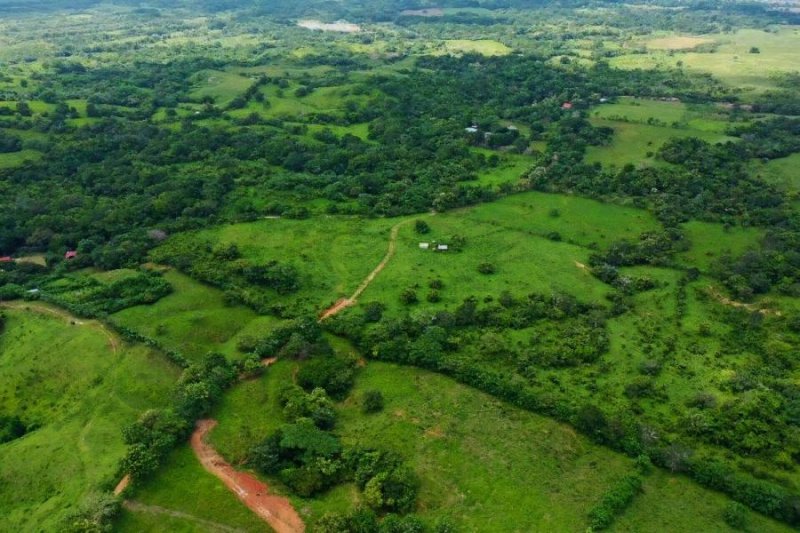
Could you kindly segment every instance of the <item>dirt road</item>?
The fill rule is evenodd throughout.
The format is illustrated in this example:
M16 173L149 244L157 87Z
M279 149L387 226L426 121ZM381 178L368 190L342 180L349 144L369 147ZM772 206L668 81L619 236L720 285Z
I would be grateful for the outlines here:
M264 520L278 533L302 533L305 529L304 523L294 509L290 501L286 498L269 494L269 487L248 473L237 471L222 458L204 439L208 432L216 426L217 422L213 420L199 420L191 437L191 445L196 455L204 468L218 478L249 508Z
M322 321L340 312L344 309L355 304L360 296L377 276L387 265L394 255L396 251L396 243L398 236L400 227L411 220L406 220L395 225L391 228L388 249L385 255L381 261L360 284L355 291L350 297L340 299L332 306L322 312L318 320Z

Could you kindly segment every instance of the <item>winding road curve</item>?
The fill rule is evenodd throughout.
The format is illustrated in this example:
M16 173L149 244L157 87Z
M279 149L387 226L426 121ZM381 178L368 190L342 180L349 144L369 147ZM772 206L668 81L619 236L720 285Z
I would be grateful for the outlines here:
M253 476L245 472L237 471L218 454L215 449L205 442L205 437L218 423L214 420L206 419L197 422L196 428L191 437L191 445L196 455L204 468L222 481L244 504L265 521L278 533L304 533L305 525L287 498L269 494L269 487Z

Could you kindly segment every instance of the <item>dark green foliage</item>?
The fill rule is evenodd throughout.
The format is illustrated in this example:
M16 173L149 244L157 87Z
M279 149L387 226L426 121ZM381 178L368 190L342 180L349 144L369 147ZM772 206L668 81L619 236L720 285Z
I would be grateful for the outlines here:
M67 516L62 525L64 531L71 533L106 533L114 530L114 521L121 511L121 503L116 497L110 494L95 494L90 496L80 505L78 509Z
M355 374L355 361L336 356L322 356L310 359L301 366L297 373L297 383L306 390L311 390L317 388L322 388L331 396L335 398L342 398L352 386Z
M336 437L318 428L311 419L300 418L295 423L284 426L252 449L248 461L253 467L269 475L276 475L296 493L306 497L322 491L339 482L343 474L344 465L341 459L341 445Z
M622 513L627 506L629 506L633 499L641 490L642 478L638 475L631 475L622 479L603 496L600 502L591 509L589 513L590 525L595 530L602 530L608 528L613 522L616 516Z
M426 234L430 232L430 227L426 221L422 220L416 220L414 227L416 233L421 234Z
M301 418L309 418L320 428L326 430L332 429L335 423L335 414L334 407L323 388L314 388L310 393L306 393L303 389L295 385L289 385L280 391L279 401L283 408L284 417L291 422L295 422Z
M494 264L487 262L483 262L478 265L478 271L482 274L488 275L496 273L496 268Z
M331 353L330 346L322 335L322 331L316 320L312 318L300 318L279 326L263 337L255 339L248 339L246 343L239 347L244 351L250 351L262 358L279 356L300 359L304 359L316 355L326 355Z
M416 291L412 288L407 288L402 292L400 296L400 300L403 304L407 305L411 305L419 302L418 297Z
M22 150L22 141L18 137L14 136L0 130L0 153L4 153L15 152Z
M374 390L369 390L364 393L362 400L362 411L366 414L376 413L382 411L384 407L384 398L380 391Z
M730 502L725 508L722 513L723 519L731 528L738 530L746 530L747 524L747 517L748 511L746 507L736 502Z
M18 416L4 416L0 415L0 444L12 441L22 436L26 433L26 426Z
M381 319L386 306L380 302L375 301L366 303L364 306L364 320L368 322L379 322Z

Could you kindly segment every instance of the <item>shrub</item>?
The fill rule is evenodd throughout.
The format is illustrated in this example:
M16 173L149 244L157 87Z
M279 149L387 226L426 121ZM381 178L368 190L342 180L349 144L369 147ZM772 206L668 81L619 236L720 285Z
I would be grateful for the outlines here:
M366 414L374 413L382 411L384 406L384 399L382 393L376 390L365 391L362 401L362 411Z
M430 227L428 223L423 220L417 220L416 219L414 229L415 227L415 232L419 234L426 234L430 232Z
M485 275L490 275L496 273L496 266L488 262L484 262L478 265L478 272Z
M738 502L730 502L725 508L722 515L724 522L734 529L742 530L746 529L747 521L747 508Z
M0 444L14 440L24 435L26 431L26 427L18 416L0 416Z
M642 481L640 475L631 475L624 478L606 493L601 500L589 513L590 522L592 529L598 530L605 529L613 523L614 518L618 515L631 503L633 499L640 490Z
M400 299L403 304L408 305L414 304L418 302L418 297L415 290L412 288L407 288L400 294Z

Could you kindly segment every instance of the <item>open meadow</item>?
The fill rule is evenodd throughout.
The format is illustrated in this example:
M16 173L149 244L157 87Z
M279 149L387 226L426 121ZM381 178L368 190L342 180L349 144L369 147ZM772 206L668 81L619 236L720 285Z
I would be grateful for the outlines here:
M0 308L7 317L6 329L0 339L0 412L3 416L17 416L31 429L28 435L0 446L0 529L11 531L59 530L64 527L62 521L93 493L99 493L114 485L119 461L125 451L121 430L143 411L163 404L178 371L160 355L144 347L127 345L97 322L78 320L55 308L39 304L16 304L11 308Z

